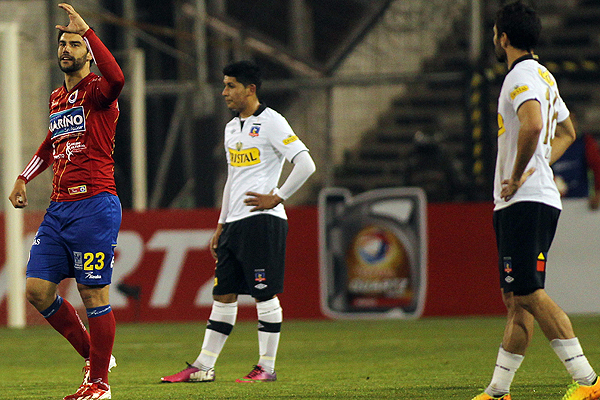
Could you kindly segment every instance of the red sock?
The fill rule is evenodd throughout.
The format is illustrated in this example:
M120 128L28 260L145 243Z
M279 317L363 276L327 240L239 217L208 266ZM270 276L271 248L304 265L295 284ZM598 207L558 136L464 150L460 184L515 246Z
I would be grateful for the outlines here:
M57 297L57 300L52 305L58 307L51 315L46 317L46 319L54 329L66 338L80 355L86 359L90 357L90 337L85 327L74 308L67 300Z
M100 380L104 383L108 384L108 368L113 347L115 335L116 325L114 315L109 305L87 310L91 344L90 353L90 382L97 382Z

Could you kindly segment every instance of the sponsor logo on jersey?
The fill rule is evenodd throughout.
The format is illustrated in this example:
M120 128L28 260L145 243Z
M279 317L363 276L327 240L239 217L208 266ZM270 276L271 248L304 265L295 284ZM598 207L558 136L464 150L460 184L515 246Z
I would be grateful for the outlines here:
M542 69L540 68L538 68L538 72L540 76L548 85L553 86L554 86L555 83L551 76L549 71L542 71Z
M49 129L51 133L51 138L56 139L62 136L78 132L83 132L86 130L86 126L83 107L79 106L55 113L50 115L50 120Z
M250 133L248 134L252 137L257 137L259 136L259 132L261 127L260 125L254 125L250 128Z
M522 85L524 86L516 86L512 92L510 94L511 100L513 100L520 94L525 92L529 90L529 87L526 85Z
M237 167L242 167L254 165L260 163L260 150L257 148L252 148L244 150L236 150L229 148L230 158L230 162L232 166Z
M70 195L75 195L80 194L87 193L87 185L79 185L79 186L68 188L68 191Z
M298 138L296 135L291 135L284 139L283 142L286 146L287 145L299 139Z
M85 151L86 147L85 143L79 142L67 142L65 148L65 152L69 161L70 161L72 156L77 153L81 153Z

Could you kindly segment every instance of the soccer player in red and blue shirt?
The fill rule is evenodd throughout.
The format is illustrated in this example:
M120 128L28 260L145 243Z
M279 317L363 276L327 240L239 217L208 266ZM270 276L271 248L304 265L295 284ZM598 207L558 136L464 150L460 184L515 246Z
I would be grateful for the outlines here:
M112 351L115 334L115 319L109 303L109 286L111 282L114 252L121 220L121 206L115 188L113 151L116 125L119 115L117 100L124 84L124 76L114 57L71 5L62 3L58 6L67 12L70 21L68 26L55 26L59 30L58 51L58 63L65 76L64 85L53 91L50 97L50 120L48 134L29 163L17 179L9 198L15 208L27 207L26 183L52 165L54 174L51 201L33 243L27 268L26 294L28 300L58 332L62 334L85 360L83 383L74 395L65 396L65 400L100 399L111 399L108 377L109 368L115 365ZM71 303L57 295L57 286L63 279L74 277L88 316L89 334ZM96 62L102 76L90 72L91 62Z

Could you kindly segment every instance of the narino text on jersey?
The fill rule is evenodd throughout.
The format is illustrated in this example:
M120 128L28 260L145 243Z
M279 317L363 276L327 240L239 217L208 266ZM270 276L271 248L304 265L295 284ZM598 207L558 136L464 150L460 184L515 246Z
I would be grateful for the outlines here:
M75 107L55 113L50 115L50 119L49 130L50 130L52 139L56 139L62 136L72 133L85 131L86 127L83 107L79 106L80 107Z

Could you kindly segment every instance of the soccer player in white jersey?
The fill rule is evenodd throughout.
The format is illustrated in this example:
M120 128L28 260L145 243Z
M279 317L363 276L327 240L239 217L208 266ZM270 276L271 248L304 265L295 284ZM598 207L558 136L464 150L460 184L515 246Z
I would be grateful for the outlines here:
M177 374L161 378L162 382L198 382L215 381L214 365L236 321L238 294L249 294L255 299L258 317L259 360L250 373L235 382L259 382L276 380L275 363L283 315L277 294L283 292L285 245L288 225L283 203L302 185L315 170L315 165L306 147L294 132L284 117L258 100L257 92L261 85L260 69L253 62L241 61L224 68L224 89L222 93L228 108L237 114L225 127L224 143L228 167L228 175L223 194L222 206L218 225L210 243L211 251L216 260L215 281L213 292L214 301L200 353L195 362ZM293 163L293 169L281 187L277 188L285 159Z
M508 311L507 322L491 382L487 388L472 400L510 399L510 385L531 340L535 320L575 382L568 389L562 400L600 399L600 382L584 354L567 315L547 294L544 288L547 256L556 228L561 208L560 195L554 183L550 165L558 159L575 138L575 132L566 106L560 96L554 76L532 55L541 30L541 22L534 10L519 1L506 5L498 11L494 28L494 42L496 55L499 61L508 63L509 71L505 78L498 102L498 148L494 187L494 227L497 239L502 296Z

